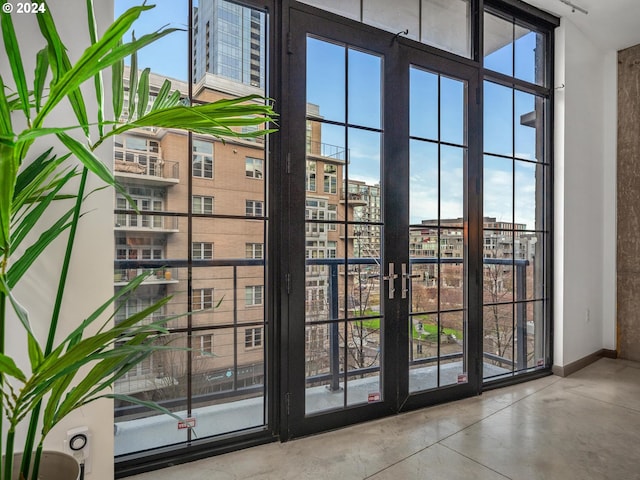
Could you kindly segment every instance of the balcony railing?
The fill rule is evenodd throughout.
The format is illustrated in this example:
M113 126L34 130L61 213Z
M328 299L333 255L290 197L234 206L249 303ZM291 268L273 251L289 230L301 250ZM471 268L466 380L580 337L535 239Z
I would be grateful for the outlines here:
M115 173L130 174L160 179L179 180L179 162L163 160L164 159L138 155L134 155L133 161L127 161L119 159L114 159L114 167Z
M307 155L311 157L321 157L322 159L335 161L339 163L344 163L346 158L346 149L343 147L320 142L314 141L307 141L308 147Z
M350 203L355 203L359 205L363 205L372 204L369 206L374 206L379 208L379 204L374 204L373 201L377 197L379 197L379 189L375 186L368 186L356 184L350 184L347 188L343 188L340 194L340 198L343 203L347 199Z
M173 284L179 282L179 268L171 268L164 267L160 268L118 268L114 269L114 286L123 286L138 276L147 273L151 274L143 281L142 285L163 284Z
M486 352L483 353L484 358L511 367L515 365L518 370L523 370L527 368L527 352L528 348L526 338L527 332L526 306L522 301L526 299L526 268L529 264L529 260L521 260L484 258L483 265L496 265L515 266L515 274L516 330L514 334L516 341L516 361ZM340 382L344 380L345 373L341 371L339 322L330 322L329 327L329 373L307 377L306 381L307 385L323 383L332 391L340 390ZM340 318L339 291L339 267L344 267L346 259L306 259L306 266L316 265L329 267L328 284L328 292L329 318L334 319ZM411 265L446 264L460 264L464 263L464 258L411 258ZM463 357L462 352L441 356L435 356L409 360L410 366L431 364L440 361ZM380 265L380 259L374 258L349 258L348 267L355 265L366 265L375 266ZM347 372L347 377L363 375L378 372L380 367L374 366L363 369L352 369Z
M133 213L116 213L115 217L114 226L117 230L137 230L165 232L178 232L178 216L164 216L159 212L155 211L150 214L140 213L142 214ZM121 212L123 210L117 210L117 212Z
M197 261L198 267L225 267L228 284L228 293L223 295L225 301L230 301L231 307L221 306L225 311L215 313L218 317L215 324L210 327L216 330L233 328L237 338L232 342L233 351L231 363L225 367L221 374L221 364L211 371L192 372L192 375L200 375L211 385L219 385L222 390L211 393L195 395L191 398L195 404L210 404L211 402L235 397L245 398L264 393L264 386L259 382L250 381L253 377L263 379L265 373L263 364L242 364L242 329L249 327L264 327L266 323L262 321L252 322L242 318L241 306L246 299L242 291L238 289L239 280L246 277L244 268L265 267L264 259L214 259ZM124 283L124 274L128 273L131 280L137 274L147 271L158 272L149 278L148 282L162 282L162 272L172 271L172 279L177 279L177 271L182 268L184 273L189 265L188 260L114 260L114 270L117 280L115 287ZM153 381L155 371L151 376L142 378L150 381L141 381L133 385L136 393L176 386ZM115 409L115 417L144 415L154 412L144 406L120 406ZM158 401L158 403L168 408L184 405L185 397ZM220 322L221 314L228 321ZM179 331L184 332L184 328L178 327Z
M516 361L488 352L483 353L484 358L506 367L515 367L520 370L527 369L527 323L525 303L521 301L526 299L526 268L530 263L526 260L484 258L484 265L497 265L514 266L516 282L514 296L516 307L516 330L514 334L516 341ZM340 348L344 348L344 341L340 339L339 322L327 322L329 330L329 372L306 377L306 385L311 386L321 383L327 385L330 390L340 390L340 383L347 379L380 372L380 366L352 369L347 372L341 371ZM240 267L264 267L264 260L254 259L215 259L199 262L199 266L210 267L232 267L228 279L232 293L229 297L232 301L231 311L226 312L230 321L224 324L216 323L214 329L232 328L236 331L251 325L262 326L264 322L252 323L239 323L239 311L243 298L237 289ZM238 351L238 342L234 341L233 363L224 370L232 373L226 377L230 386L220 391L195 396L199 402L208 403L237 396L260 394L264 393L264 385L256 385L249 388L238 383L239 373L245 366ZM345 267L345 258L333 259L306 259L306 265L328 268L328 281L326 302L331 320L339 318L339 284L344 281L339 278L340 267ZM128 272L133 275L145 271L160 269L161 272L170 271L174 272L179 268L188 268L187 260L116 260L114 264L116 273ZM435 356L411 359L409 366L420 366L464 358L462 351ZM415 258L411 260L411 265L462 264L465 260L461 258ZM116 407L116 416L143 414L148 410L144 407L132 406ZM379 258L355 258L349 260L349 268L353 265L366 265L375 267L381 263ZM177 398L158 402L166 407L183 405L184 398ZM192 372L206 376L209 372ZM158 275L155 281L162 281L162 275Z

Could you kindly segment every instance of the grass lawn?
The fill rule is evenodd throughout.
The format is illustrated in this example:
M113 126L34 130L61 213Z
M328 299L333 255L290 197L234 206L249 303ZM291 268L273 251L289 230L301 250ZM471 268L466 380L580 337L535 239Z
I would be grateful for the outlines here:
M430 323L422 323L422 331L418 331L414 324L412 335L414 339L419 339L423 340L436 339L438 326ZM378 330L380 327L380 319L368 319L366 320L357 320L353 323L360 324L365 328L369 330ZM459 330L448 328L443 328L442 333L449 335L455 336L456 339L461 340L463 337L463 332ZM422 319L424 322L428 322L428 316Z

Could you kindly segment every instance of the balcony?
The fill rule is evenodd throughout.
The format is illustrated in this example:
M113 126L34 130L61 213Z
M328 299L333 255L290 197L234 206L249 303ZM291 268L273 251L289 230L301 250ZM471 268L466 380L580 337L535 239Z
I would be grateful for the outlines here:
M306 375L305 401L309 411L318 412L333 408L343 408L343 398L334 394L348 383L350 400L366 403L370 393L379 387L380 365L344 370L341 355L358 347L359 336L345 343L338 328L341 322L339 313L340 283L344 284L339 275L340 266L345 266L345 258L330 259L306 259L306 265L310 268L322 269L328 282L321 299L315 300L325 316L316 319L326 330L322 335L322 346L328 366L323 373ZM255 413L260 415L263 410L262 397L264 390L262 379L264 368L260 365L254 374L255 382L241 382L241 372L252 366L243 362L241 342L233 341L230 355L218 359L227 363L210 370L203 369L197 373L206 383L218 385L219 389L193 396L199 419L223 415L233 419L233 425L241 425ZM128 448L121 442L122 453L155 446L153 436L145 435L145 427L153 425L170 436L175 429L175 422L138 405L121 405L115 411L119 430L127 428ZM237 323L238 313L242 311L243 297L237 294L235 286L243 275L242 268L264 266L264 260L244 259L214 259L209 262L211 267L224 267L230 292L224 296L228 304L221 307L214 315L225 315L225 321L216 320L216 331L229 328L236 332L241 328L264 325L262 320L252 323ZM439 378L441 385L456 385L463 368L463 352L443 353L439 356L411 357L409 363L411 383L431 385ZM527 342L520 340L532 330L531 322L527 322L526 310L516 308L516 333L518 353L516 360L484 352L484 371L486 378L510 374L515 369L530 368L519 360L526 358ZM118 391L133 393L171 391L176 386L171 378L149 375L145 377L122 381L116 386ZM516 275L523 277L528 261L484 258L485 265L515 265ZM461 264L463 259L412 258L412 265ZM132 267L157 268L161 261L115 261L116 268ZM361 265L365 268L378 268L379 258L349 259L349 267ZM185 402L184 397L175 395L158 402L166 408L179 409ZM514 301L526 298L526 282L518 282ZM183 268L187 267L187 260L166 260L170 265ZM375 339L364 345L374 353L378 348ZM417 343L430 341L411 337L411 352ZM443 334L442 341L452 343L457 340Z
M360 390L366 402L366 393L380 371L380 366L350 369L346 375L341 367L343 363L341 352L344 348L344 343L340 339L340 322L330 320L344 318L344 311L339 304L345 300L340 296L344 285L344 273L345 259L306 259L307 268L328 267L328 283L325 316L321 318L314 318L314 321L329 321L328 326L329 330L326 361L329 367L327 373L307 376L307 401L326 407L322 388L326 387L327 392L340 390L345 380L349 383L351 390ZM529 264L528 260L519 260L484 258L484 265L507 265L515 267L514 275L517 279L514 295L515 318L513 335L515 339L515 359L497 355L487 351L483 351L485 377L493 377L510 374L514 370L524 370L535 367L527 364L529 346L526 337L535 333L535 325L528 317L524 302L527 298L526 287L526 269ZM441 381L456 383L455 377L464 360L462 351L438 356L412 357L409 363L411 377L420 377L419 383L430 385L440 369ZM464 260L460 258L415 258L411 260L411 265L462 264ZM379 258L349 258L347 272L353 277L355 265L376 267L381 263ZM411 338L410 352L420 343L421 339ZM448 373L443 373L442 365Z
M366 190L362 191L358 185L350 185L347 192L347 190L343 189L340 194L340 203L345 204L348 200L349 206L365 206L369 205L370 201L371 193Z
M117 394L126 395L130 395L178 385L178 380L171 377L159 377L150 373L151 374L136 376L126 376L117 380L114 385L114 389Z
M314 141L307 141L307 160L321 161L327 163L344 165L346 157L346 149L343 147L320 142Z
M114 225L114 230L119 231L144 232L171 233L179 233L178 217L172 216L163 216L154 211L152 215L131 213L120 213L129 210L116 210Z
M126 182L140 184L160 186L171 186L179 183L179 163L156 158L138 155L132 155L132 161L119 159L114 159L114 173L117 178ZM131 154L127 153L128 157Z
M178 273L180 269L176 268L159 268L155 269L141 268L116 268L114 271L114 286L118 287L127 285L128 282L145 273L152 272L152 274L145 279L142 285L158 285L175 284L179 283Z

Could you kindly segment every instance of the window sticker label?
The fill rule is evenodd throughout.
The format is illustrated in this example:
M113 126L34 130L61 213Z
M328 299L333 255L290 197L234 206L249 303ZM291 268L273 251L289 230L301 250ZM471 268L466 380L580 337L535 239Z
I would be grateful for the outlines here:
M178 422L178 430L190 428L194 428L196 425L196 420L194 417L190 417Z

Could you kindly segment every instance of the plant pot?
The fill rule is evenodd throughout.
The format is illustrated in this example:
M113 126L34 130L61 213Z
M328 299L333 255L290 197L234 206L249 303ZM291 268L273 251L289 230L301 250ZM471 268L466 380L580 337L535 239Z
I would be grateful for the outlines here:
M65 453L56 451L43 451L39 471L38 480L78 480L80 477L80 467L75 458ZM22 453L18 453L14 455L14 473L11 480L18 480L18 471L22 458Z

